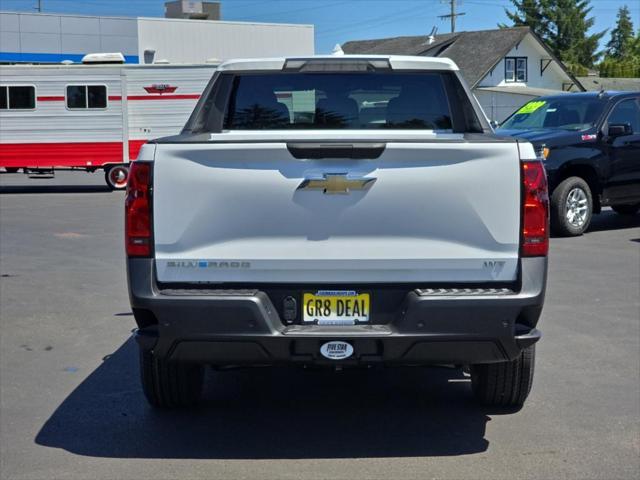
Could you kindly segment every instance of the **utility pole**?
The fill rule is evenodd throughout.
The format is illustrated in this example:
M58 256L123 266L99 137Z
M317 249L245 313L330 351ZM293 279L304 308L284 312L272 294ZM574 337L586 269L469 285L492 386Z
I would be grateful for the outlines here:
M439 16L440 19L445 19L449 18L451 23L451 33L455 33L456 17L461 16L466 14L463 12L457 13L456 10L457 5L456 0L446 0L450 5L450 14L444 15Z

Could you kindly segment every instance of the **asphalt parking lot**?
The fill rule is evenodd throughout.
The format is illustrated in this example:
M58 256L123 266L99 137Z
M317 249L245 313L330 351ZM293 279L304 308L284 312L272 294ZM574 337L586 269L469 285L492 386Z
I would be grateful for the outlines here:
M123 193L106 191L101 174L64 173L51 180L30 180L21 175L0 175L0 474L3 479L82 479L257 478L323 479L480 478L589 478L612 479L638 478L640 471L640 216L625 218L608 211L594 218L591 230L581 238L552 239L548 296L540 326L544 336L539 346L534 388L522 411L492 410L475 405L466 376L452 368L328 372L281 369L240 370L209 374L205 403L195 411L157 412L146 405L139 385L136 347L129 334L134 325L127 299L122 240Z

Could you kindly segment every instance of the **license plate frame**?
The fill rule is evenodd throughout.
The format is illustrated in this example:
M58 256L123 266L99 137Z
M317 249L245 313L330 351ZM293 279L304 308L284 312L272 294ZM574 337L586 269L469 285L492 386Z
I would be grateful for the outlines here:
M333 325L347 325L368 324L371 320L371 296L370 292L360 292L353 290L318 290L314 292L307 291L302 294L302 324ZM317 307L320 306L320 314L318 314Z

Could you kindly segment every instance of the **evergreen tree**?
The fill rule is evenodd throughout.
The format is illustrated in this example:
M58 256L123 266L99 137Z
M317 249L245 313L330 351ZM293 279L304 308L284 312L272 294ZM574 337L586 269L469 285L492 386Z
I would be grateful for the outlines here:
M632 56L640 58L640 27L631 45L631 54Z
M611 38L607 45L607 57L618 59L622 59L628 57L633 54L634 47L637 40L634 36L633 31L633 26L628 7L625 5L618 10L616 26L611 33Z
M607 45L607 53L604 59L599 65L599 72L601 77L640 77L640 28L634 38L631 21L628 17L628 8L622 7L618 14L618 21L616 27L612 32L610 41Z
M601 55L597 50L600 39L605 35L606 31L591 34L587 33L593 26L595 21L594 17L589 17L591 10L588 0L511 0L515 8L514 12L506 12L509 19L516 25L527 25L543 39L556 56L564 62L583 67L591 68Z
M511 0L515 8L515 12L511 12L505 7L505 14L513 24L512 26L529 26L533 32L543 38L546 36L548 23L543 13L549 0ZM506 28L510 26L504 24L499 24L500 28Z

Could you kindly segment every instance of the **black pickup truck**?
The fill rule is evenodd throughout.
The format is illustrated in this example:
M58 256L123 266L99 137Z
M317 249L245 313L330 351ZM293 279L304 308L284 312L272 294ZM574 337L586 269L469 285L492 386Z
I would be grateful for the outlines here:
M588 228L593 213L599 213L604 206L609 206L619 214L632 215L640 211L640 92L588 92L542 97L530 101L504 121L497 131L499 135L512 136L528 140L545 161L550 195L552 233L561 236L579 236Z

